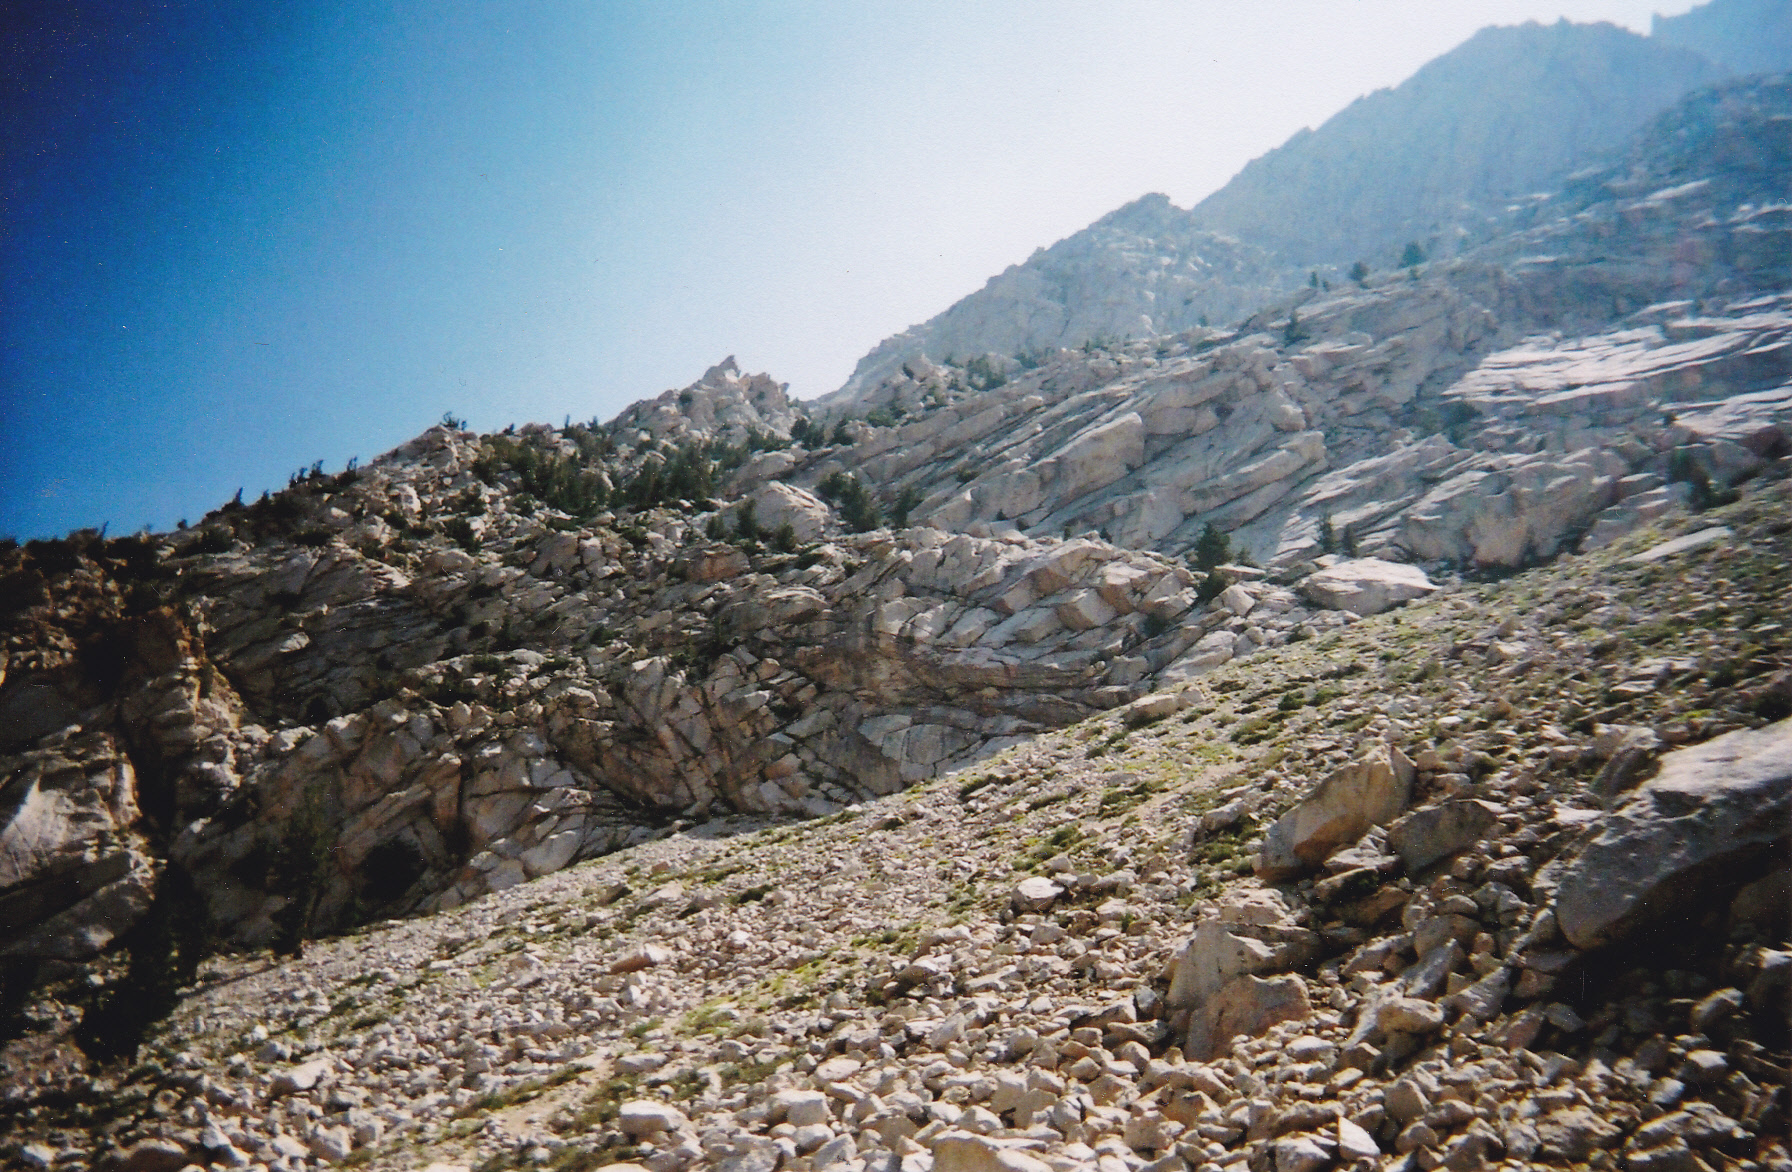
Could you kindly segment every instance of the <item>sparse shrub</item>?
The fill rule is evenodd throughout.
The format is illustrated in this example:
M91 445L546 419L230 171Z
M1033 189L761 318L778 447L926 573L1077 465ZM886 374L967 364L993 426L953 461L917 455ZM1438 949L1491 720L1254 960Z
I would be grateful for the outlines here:
M472 464L472 472L488 485L497 485L501 472L510 471L517 477L521 491L516 503L522 509L526 497L533 497L550 507L582 520L594 515L608 503L609 493L604 481L597 473L584 467L583 457L547 451L529 442L516 440L506 435L487 437L481 456Z
M235 541L234 534L227 526L209 526L202 530L200 538L191 547L200 554L219 554L227 552L233 548Z
M1681 447L1674 450L1669 459L1668 476L1670 482L1684 482L1690 485L1689 504L1695 512L1703 512L1710 508L1735 502L1741 495L1730 486L1714 485L1708 473L1687 448Z
M891 522L893 528L907 528L909 521L909 516L914 507L922 501L922 495L918 487L912 485L903 489L892 509Z
M751 542L759 540L763 534L756 518L756 503L750 499L742 501L736 512L735 527L736 535L741 541Z
M1192 556L1195 567L1201 570L1210 572L1227 561L1231 552L1231 539L1215 527L1211 522L1207 522L1193 549Z
M443 532L461 548L469 553L477 552L481 543L470 522L465 517L451 516L444 520L442 524Z
M1007 374L997 362L988 355L979 355L969 360L964 368L971 387L975 390L990 390L1005 385L1008 380Z
M843 521L851 531L862 532L878 528L881 523L881 511L869 492L854 474L836 471L823 479L818 486L818 493L825 500L838 506Z
M1363 260L1357 260L1351 267L1349 271L1349 278L1360 286L1366 286L1366 280L1370 273L1369 266Z
M303 795L295 807L278 843L271 852L267 883L287 900L274 915L275 933L273 948L276 956L297 958L302 954L303 942L314 930L313 917L326 885L334 851L323 794L315 787Z

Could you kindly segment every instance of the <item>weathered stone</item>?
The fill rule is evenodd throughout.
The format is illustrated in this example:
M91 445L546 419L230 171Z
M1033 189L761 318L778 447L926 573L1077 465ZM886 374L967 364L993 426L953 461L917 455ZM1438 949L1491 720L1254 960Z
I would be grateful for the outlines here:
M1347 611L1362 616L1378 614L1402 602L1425 597L1437 589L1420 568L1375 558L1358 558L1341 561L1302 580L1298 587L1305 596L1320 606Z
M1707 528L1681 537L1662 542L1645 551L1624 560L1633 563L1649 563L1725 541L1733 535L1733 531L1725 525Z
M1441 859L1454 855L1478 842L1497 821L1499 807L1476 798L1441 803L1415 810L1388 826L1387 848L1399 857L1408 873L1420 871Z
M1414 773L1413 765L1399 749L1383 742L1327 777L1308 797L1276 821L1264 836L1264 845L1255 863L1258 876L1271 881L1294 877L1319 865L1335 848L1357 841L1371 826L1384 825L1399 815L1408 802Z
M1752 862L1785 850L1792 816L1792 720L1757 729L1738 731L1662 757L1660 772L1602 820L1598 832L1561 876L1555 913L1563 935L1578 948L1593 948L1634 933L1673 932L1677 914L1710 888L1732 882Z
M1238 976L1196 1008L1191 1019L1185 1051L1196 1060L1207 1061L1219 1056L1232 1039L1239 1036L1256 1037L1280 1022L1309 1019L1312 1012L1305 983L1299 976L1287 975L1265 979L1250 975Z
M1063 892L1063 888L1043 876L1032 876L1017 884L1012 894L1011 903L1016 911L1026 913L1045 912Z
M1586 1107L1575 1106L1557 1109L1536 1122L1536 1130L1540 1140L1540 1153L1549 1158L1573 1161L1583 1161L1594 1152L1617 1143L1622 1133L1617 1127Z
M152 1138L143 1140L132 1147L125 1155L119 1166L119 1172L176 1172L190 1163L186 1147L169 1140Z
M1277 1140L1273 1146L1275 1172L1315 1172L1332 1164L1332 1153L1322 1146L1312 1136L1296 1135Z
M672 959L672 953L663 947L652 943L643 943L620 956L610 964L608 971L616 974L635 972L666 963Z
M963 1131L947 1130L933 1138L931 1145L934 1172L1050 1172L1052 1167L1017 1145Z
M681 1111L669 1104L650 1100L634 1100L622 1104L618 1110L616 1126L631 1138L638 1139L652 1136L656 1134L682 1131L690 1129L690 1121Z
M1442 1028L1445 1019L1442 1009L1434 1002L1408 997L1396 997L1381 1003L1379 1010L1379 1025L1384 1031L1410 1033L1423 1035L1433 1033Z
M331 1071L331 1062L327 1059L319 1058L279 1071L274 1075L271 1086L275 1094L287 1094L312 1090L321 1084Z

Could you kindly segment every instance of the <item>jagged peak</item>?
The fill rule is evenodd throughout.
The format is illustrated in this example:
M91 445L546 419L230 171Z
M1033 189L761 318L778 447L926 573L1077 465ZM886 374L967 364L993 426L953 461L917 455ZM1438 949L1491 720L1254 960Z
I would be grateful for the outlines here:
M706 370L696 385L714 385L720 381L729 378L740 378L741 370L734 355L729 355L720 362Z

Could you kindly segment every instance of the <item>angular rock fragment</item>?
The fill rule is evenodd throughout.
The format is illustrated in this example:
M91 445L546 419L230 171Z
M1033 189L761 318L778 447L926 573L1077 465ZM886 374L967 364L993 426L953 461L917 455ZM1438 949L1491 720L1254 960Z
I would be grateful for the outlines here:
M1268 830L1254 867L1259 877L1272 882L1292 878L1318 866L1335 849L1356 841L1373 826L1384 825L1397 817L1409 801L1414 772L1413 764L1397 747L1379 742L1361 757L1333 772L1305 799L1286 813Z
M1563 874L1557 893L1556 916L1563 935L1578 948L1593 948L1642 932L1668 943L1678 915L1711 889L1733 885L1763 859L1784 858L1792 832L1792 719L1754 730L1740 730L1662 757L1659 772L1601 821L1597 833Z

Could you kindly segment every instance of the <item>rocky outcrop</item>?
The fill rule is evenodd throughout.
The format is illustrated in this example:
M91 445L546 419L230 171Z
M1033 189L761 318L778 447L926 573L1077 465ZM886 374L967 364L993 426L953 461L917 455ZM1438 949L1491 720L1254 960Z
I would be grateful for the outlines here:
M21 955L91 954L132 921L163 858L193 877L227 938L264 943L300 911L317 929L377 910L450 907L650 836L665 819L716 813L825 814L966 764L1029 735L1132 701L1194 645L1226 645L1219 663L1337 623L1278 586L1240 584L1230 605L1202 606L1194 573L1164 558L1094 540L953 534L926 527L848 535L825 501L775 480L706 512L651 508L573 522L522 495L528 483L555 492L543 469L593 443L587 430L534 428L493 442L439 428L351 475L305 481L279 499L214 514L202 527L151 544L139 592L178 590L189 619L129 620L128 667L95 684L72 662L59 676L18 666L1 698L37 735L18 759L6 894ZM84 762L95 751L115 761L124 796L107 807ZM27 609L40 643L93 620ZM650 455L633 446L603 474L619 486L640 480ZM154 819L145 822L128 780L148 769L155 779ZM1063 475L1088 475L1108 453L1078 458L1072 445ZM58 588L103 571L95 551ZM788 524L791 553L765 547ZM15 571L32 573L39 555L19 552Z
M136 1062L94 1069L66 1041L95 985L129 988L113 960L67 965L25 1000L28 1036L0 1044L0 1143L26 1168L318 1163L372 1168L634 1162L666 1172L947 1163L962 1167L1340 1167L1346 1159L1422 1168L1581 1162L1655 1168L1785 1163L1784 1016L1791 967L1781 846L1699 893L1666 946L1584 952L1562 933L1568 874L1609 826L1606 767L1629 752L1698 750L1784 720L1788 647L1778 605L1792 582L1792 491L1769 479L1706 517L1668 516L1652 534L1360 620L1318 611L1325 629L1014 745L959 772L803 822L714 810L610 854L430 915L369 923L287 959L229 952L212 958ZM1331 850L1312 868L1272 887L1244 876L1265 828L1313 799L1312 785L1393 742L1411 757L1410 811ZM302 744L359 787L408 738L426 746L456 727L410 696L301 732ZM480 782L546 803L554 791L519 708L489 696L483 667L471 687L507 731L445 746ZM1096 541L1034 543L1022 592L1115 589L1092 575L1131 564ZM1642 564L1631 553L1716 522L1733 538ZM1245 600L1213 607L1251 623L1284 592L1234 567ZM861 557L886 540L906 592L917 587L906 534L833 541ZM501 564L541 553L503 544L509 509L492 503L489 553ZM841 597L827 584L774 586L796 611ZM536 667L510 650L504 682L534 701ZM721 560L700 540L664 551L667 566ZM766 553L729 545L746 563L722 584L771 572ZM628 562L629 583L654 582L644 563Z
M157 867L150 846L138 829L136 778L131 764L108 735L75 731L16 759L5 786L0 845L0 957L84 959L97 953L139 918L152 901Z
M674 442L700 436L738 445L754 433L787 436L799 413L787 393L787 384L778 383L765 374L744 375L731 355L705 372L697 382L680 390L668 390L656 398L631 405L608 426L612 432L644 434L654 440Z

